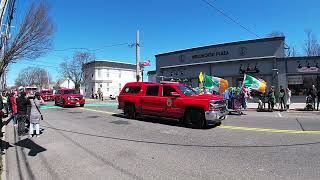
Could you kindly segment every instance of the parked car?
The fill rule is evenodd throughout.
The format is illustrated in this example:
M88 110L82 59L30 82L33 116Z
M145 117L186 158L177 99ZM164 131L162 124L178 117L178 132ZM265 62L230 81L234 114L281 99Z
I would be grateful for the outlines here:
M40 93L41 98L45 101L53 101L54 99L53 90L41 90Z
M62 107L73 106L80 105L78 106L83 107L85 103L85 100L83 96L74 89L57 89L54 96L55 105L61 105Z
M220 125L222 120L227 118L227 110L225 101L222 96L208 94L198 95L191 87L177 83L151 83L136 82L132 83L127 83L122 90L118 98L119 104L118 108L123 110L124 114L129 118L133 119L140 115L145 115L178 119L186 125L199 128L203 128L210 124Z

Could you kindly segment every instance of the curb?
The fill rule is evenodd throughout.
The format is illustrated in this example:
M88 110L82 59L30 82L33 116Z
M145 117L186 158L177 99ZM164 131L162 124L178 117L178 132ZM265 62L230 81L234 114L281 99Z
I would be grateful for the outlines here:
M6 180L6 176L7 178L6 173L7 172L6 165L6 151L4 148L4 155L2 155L2 167L1 180ZM1 131L5 133L6 131L6 125L4 125L1 130ZM2 138L2 141L5 141L5 138L6 134L4 134Z
M300 112L305 113L310 112L308 113L313 112L319 112L320 114L320 111L309 111L297 108L293 109L291 109L290 108L289 113L292 112ZM251 111L249 112L256 111L257 113L257 108L249 108L246 110L243 111ZM282 111L275 109L274 112L285 112L287 111ZM267 111L261 111L264 112L269 112Z

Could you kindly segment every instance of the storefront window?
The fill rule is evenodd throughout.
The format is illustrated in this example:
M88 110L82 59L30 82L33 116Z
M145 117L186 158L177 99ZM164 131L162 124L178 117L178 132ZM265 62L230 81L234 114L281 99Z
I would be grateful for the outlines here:
M312 85L315 85L319 90L320 86L320 76L318 75L298 75L294 76L288 76L288 86L290 90L291 88L292 94L292 95L301 96L306 96L311 88L312 88Z

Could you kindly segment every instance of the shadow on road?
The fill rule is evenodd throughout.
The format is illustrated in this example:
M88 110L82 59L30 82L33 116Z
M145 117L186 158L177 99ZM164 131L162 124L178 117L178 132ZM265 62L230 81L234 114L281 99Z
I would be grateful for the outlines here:
M21 146L19 147L30 149L29 153L27 154L30 156L35 156L39 153L46 151L48 149L46 149L39 145L34 142L28 138L26 139L21 140L14 144L17 146Z
M181 122L176 119L164 118L160 117L148 116L141 116L143 117L138 117L135 119L129 119L132 120L137 121L141 121L149 123L153 123L166 125L180 127L182 128L197 129L197 128L190 126L186 127L186 125L185 124ZM216 125L212 124L208 125L206 126L208 127L198 130L208 130L217 127ZM111 116L123 118L128 119L123 115L125 114L114 114Z

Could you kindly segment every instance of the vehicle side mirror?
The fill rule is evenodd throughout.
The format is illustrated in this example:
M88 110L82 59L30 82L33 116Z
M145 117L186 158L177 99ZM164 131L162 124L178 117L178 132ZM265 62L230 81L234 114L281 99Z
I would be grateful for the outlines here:
M180 97L180 94L176 92L172 92L170 93L171 97L176 97L174 98Z

